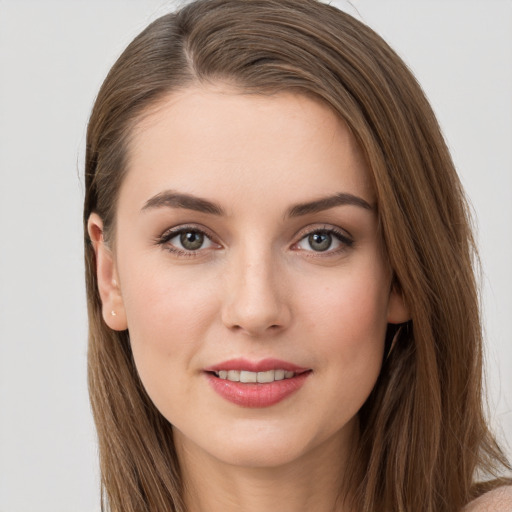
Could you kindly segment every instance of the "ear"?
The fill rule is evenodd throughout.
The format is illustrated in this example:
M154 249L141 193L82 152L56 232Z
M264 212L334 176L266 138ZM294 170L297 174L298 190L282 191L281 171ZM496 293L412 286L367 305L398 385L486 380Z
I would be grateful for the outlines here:
M388 313L387 322L391 324L400 324L409 321L411 318L409 309L405 301L402 293L399 287L396 282L392 282L392 287L390 293L388 304Z
M120 288L115 261L112 252L105 242L103 235L103 223L100 217L93 212L88 219L88 233L94 248L96 259L96 270L98 289L102 304L102 315L105 322L111 329L118 331L127 330L127 324L125 310Z

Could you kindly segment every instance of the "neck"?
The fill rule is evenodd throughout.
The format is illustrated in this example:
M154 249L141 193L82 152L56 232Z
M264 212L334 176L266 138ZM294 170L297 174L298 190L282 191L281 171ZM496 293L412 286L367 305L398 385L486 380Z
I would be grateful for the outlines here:
M282 512L350 512L342 497L344 471L348 457L346 440L335 437L328 440L293 461L272 467L253 467L230 464L213 457L196 445L185 441L180 433L175 431L175 440L184 482L186 512L260 512L264 510L278 510Z

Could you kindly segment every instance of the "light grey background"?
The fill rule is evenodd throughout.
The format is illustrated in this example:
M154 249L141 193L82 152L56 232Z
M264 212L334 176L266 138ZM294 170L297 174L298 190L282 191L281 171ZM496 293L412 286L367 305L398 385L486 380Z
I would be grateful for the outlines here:
M99 512L97 450L86 390L86 321L83 277L81 216L83 160L86 122L95 96L105 74L127 43L150 21L171 9L173 3L160 0L56 1L0 0L0 501L0 512ZM352 6L338 1L339 6L358 16L384 36L413 69L435 108L475 210L484 269L483 284L491 419L502 439L508 441L508 453L512 440L512 235L512 1L430 0L426 1L354 0Z

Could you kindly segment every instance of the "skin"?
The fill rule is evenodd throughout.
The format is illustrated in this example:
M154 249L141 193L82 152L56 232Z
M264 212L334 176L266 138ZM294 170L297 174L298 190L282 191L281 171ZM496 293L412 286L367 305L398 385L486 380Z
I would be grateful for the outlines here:
M512 512L512 486L501 486L481 496L465 507L464 512Z
M323 103L298 94L251 95L221 85L191 88L166 98L136 125L129 152L127 173L119 194L114 250L103 241L101 218L92 214L88 228L97 252L99 286L105 322L114 330L129 329L134 358L144 386L160 412L173 424L176 446L188 491L186 498L190 512L281 510L293 512L345 510L336 501L349 451L357 442L357 413L374 386L380 370L387 324L404 322L409 318L406 306L391 285L391 272L382 251L373 187L363 156L345 124ZM204 368L239 356L255 361L273 357L313 370L298 392L269 408L249 409L230 403L213 391L205 377ZM166 206L143 208L150 199L169 189L207 199L224 210L222 215ZM344 204L298 216L286 215L294 205L315 201L339 193L351 194L371 205ZM209 236L199 250L184 255L178 235L161 240L170 229L182 227L204 230ZM332 244L323 252L307 237L333 229L343 237L332 236Z

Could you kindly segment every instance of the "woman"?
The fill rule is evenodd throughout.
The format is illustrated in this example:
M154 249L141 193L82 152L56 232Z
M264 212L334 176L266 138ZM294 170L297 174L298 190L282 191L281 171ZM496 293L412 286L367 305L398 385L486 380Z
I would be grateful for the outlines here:
M89 369L91 398L98 431L105 503L114 511L316 510L325 511L425 510L433 512L460 510L478 497L467 510L512 510L506 480L499 477L508 464L489 432L481 408L481 329L473 270L474 249L463 192L433 114L416 81L396 54L372 30L334 8L311 0L198 1L153 23L129 45L107 76L96 101L87 134L85 221L87 282L90 323Z

